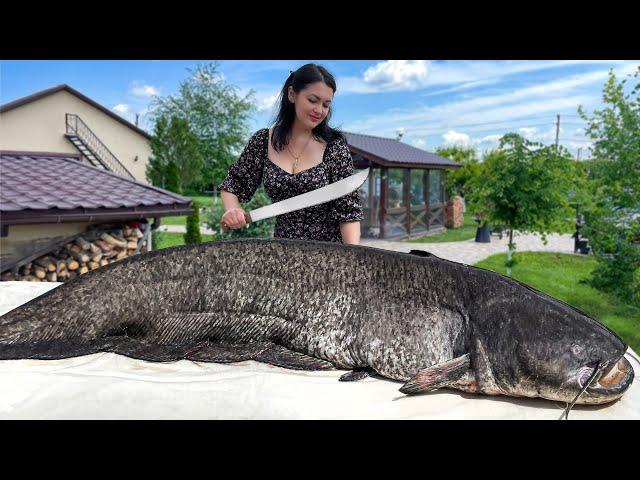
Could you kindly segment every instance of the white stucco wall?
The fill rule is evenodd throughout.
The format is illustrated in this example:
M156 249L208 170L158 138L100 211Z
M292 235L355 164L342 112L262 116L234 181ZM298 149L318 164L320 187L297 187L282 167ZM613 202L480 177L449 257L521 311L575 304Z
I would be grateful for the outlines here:
M148 139L86 102L64 90L13 109L0 115L0 150L66 153L80 153L66 137L65 117L66 113L77 114L82 120L132 174L139 181L146 183L145 171L151 151Z

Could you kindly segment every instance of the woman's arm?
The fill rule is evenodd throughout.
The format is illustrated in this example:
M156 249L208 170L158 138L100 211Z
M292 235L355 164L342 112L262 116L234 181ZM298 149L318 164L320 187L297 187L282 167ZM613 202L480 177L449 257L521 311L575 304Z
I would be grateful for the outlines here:
M360 221L355 221L353 222L341 222L340 225L341 236L344 244L348 244L359 245L361 229L360 228Z

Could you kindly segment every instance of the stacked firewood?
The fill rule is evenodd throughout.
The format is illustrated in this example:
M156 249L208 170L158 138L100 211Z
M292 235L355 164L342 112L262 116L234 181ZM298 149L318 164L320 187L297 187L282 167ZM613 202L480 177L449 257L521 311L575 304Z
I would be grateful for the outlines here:
M112 229L105 231L94 230L77 237L71 242L16 269L3 273L0 280L5 281L17 280L37 282L41 281L62 282L72 279L87 272L130 256L136 252L141 253L149 250L148 245L148 240L139 228L131 228L125 225L124 228Z

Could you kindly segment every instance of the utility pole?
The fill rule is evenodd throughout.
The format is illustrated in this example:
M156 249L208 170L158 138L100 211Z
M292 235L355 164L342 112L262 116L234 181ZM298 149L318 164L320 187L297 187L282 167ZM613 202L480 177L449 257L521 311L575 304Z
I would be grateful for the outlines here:
M560 118L560 117L559 113L557 116L556 131L556 135L555 144L556 150L558 149L559 139Z

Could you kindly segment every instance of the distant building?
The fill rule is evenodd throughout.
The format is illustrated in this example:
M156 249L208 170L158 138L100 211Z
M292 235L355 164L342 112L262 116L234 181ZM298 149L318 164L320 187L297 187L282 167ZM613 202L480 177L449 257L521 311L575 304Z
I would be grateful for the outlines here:
M150 135L113 112L67 85L59 85L0 106L0 272L17 269L38 255L42 255L92 228L109 225L117 227L135 221L146 233L146 246L150 244L150 220L171 215L192 214L191 199L150 185L145 178L145 172L151 152Z

